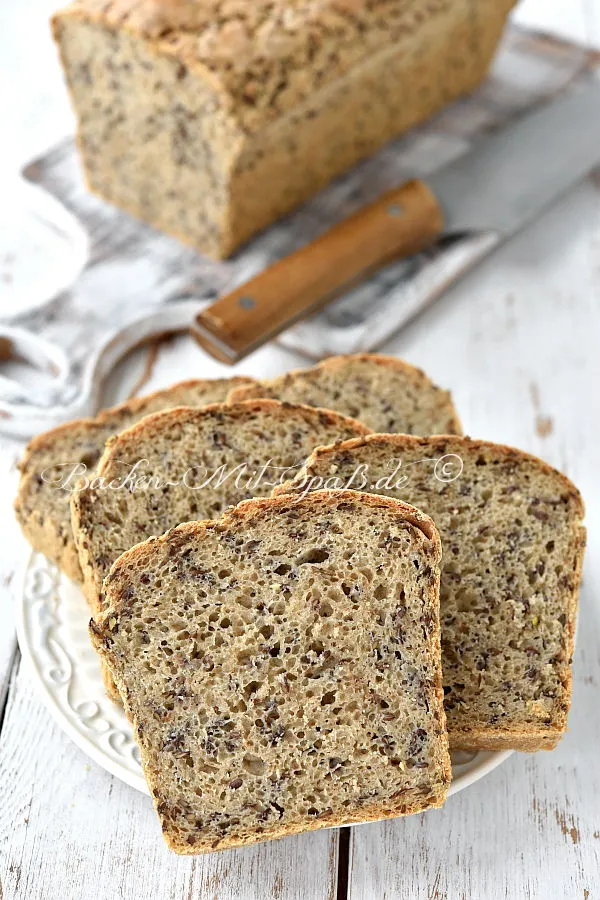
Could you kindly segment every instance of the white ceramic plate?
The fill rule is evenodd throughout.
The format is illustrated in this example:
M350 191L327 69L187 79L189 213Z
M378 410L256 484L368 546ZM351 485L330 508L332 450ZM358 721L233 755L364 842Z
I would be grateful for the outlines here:
M46 705L60 726L81 750L104 769L140 791L148 793L140 766L138 749L133 739L130 725L123 712L104 694L98 658L88 639L87 626L90 617L89 608L80 590L40 554L34 553L26 566L22 587L18 597L17 630L21 652ZM483 777L506 759L512 751L503 752L453 753L453 779L449 794L456 793Z

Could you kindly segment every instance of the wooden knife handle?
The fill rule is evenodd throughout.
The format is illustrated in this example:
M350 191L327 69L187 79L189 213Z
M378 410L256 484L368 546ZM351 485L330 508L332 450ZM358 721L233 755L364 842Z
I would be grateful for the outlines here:
M391 261L417 252L433 241L443 228L443 213L435 197L424 181L414 180L387 192L376 201L337 225L311 243L273 265L230 293L221 297L197 316L190 332L211 355L226 363L234 363L299 319L314 311Z

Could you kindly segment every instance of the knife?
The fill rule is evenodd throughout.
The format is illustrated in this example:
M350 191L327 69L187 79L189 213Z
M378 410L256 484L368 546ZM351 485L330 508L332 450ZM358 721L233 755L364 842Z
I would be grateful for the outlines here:
M278 262L208 306L193 319L190 332L207 352L224 363L235 363L292 325L344 294L348 294L328 309L327 314L294 330L287 345L312 343L314 356L336 351L336 328L346 353L353 336L360 349L371 349L415 315L488 254L537 217L600 162L600 80L592 73L581 87L527 115L505 129L478 140L471 151L424 180L412 180L388 192L305 247ZM387 265L386 277L395 272L399 279L374 311L351 289Z

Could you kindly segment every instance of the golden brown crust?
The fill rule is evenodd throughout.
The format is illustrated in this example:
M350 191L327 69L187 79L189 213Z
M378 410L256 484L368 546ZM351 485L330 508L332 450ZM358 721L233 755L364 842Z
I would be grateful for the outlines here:
M349 490L345 491L335 491L321 490L312 492L310 499L314 498L314 503L339 507L341 501L355 502L358 498L361 504L375 508L388 508L401 513L403 518L423 533L431 543L434 551L434 560L439 564L442 554L441 540L434 522L429 516L407 503L391 498ZM239 519L248 523L256 516L260 516L263 510L280 507L284 508L298 501L294 495L280 495L275 497L251 499L243 501L216 522L198 523L209 525L221 526L230 522L234 523Z
M585 512L584 502L580 492L566 475L535 455L510 446L471 437L451 434L423 437L401 434L382 434L372 433L363 437L353 438L336 445L318 447L306 461L305 468L312 466L319 458L328 454L334 447L338 450L353 450L370 443L390 445L397 449L422 446L424 450L446 450L449 443L456 443L462 445L472 451L487 451L500 452L506 455L507 459L529 460L539 466L542 471L559 479L563 484L565 491L576 504L578 516L583 519ZM287 491L290 483L278 487L273 491L274 496Z
M225 405L229 408L226 412L231 413L231 407L239 407L240 412L280 411L284 415L290 410L303 413L310 422L316 411L328 425L342 425L350 423L358 433L362 432L365 436L371 434L371 430L360 421L328 409L311 407L299 404L291 404L267 398L258 398L246 401L209 404L200 408L182 406L150 414L131 427L116 435L107 442L105 450L97 468L100 475L108 460L114 456L113 448L117 446L124 448L127 444L138 440L140 436L151 432L168 420L176 419L180 422L210 415Z
M291 112L313 94L366 63L376 54L393 55L398 41L423 28L426 19L443 21L454 0L439 0L424 11L418 0L408 4L390 0L368 3L363 0L330 0L317 4L294 4L286 0L258 0L231 8L221 0L88 0L80 0L53 16L52 25L56 37L64 19L77 18L127 32L155 47L158 53L176 57L210 85L228 110L234 110L245 130L256 131L274 118ZM473 37L479 36L480 24L460 8L456 13L470 23ZM502 14L507 15L515 0L502 0ZM490 29L496 24L490 15Z
M114 563L107 578L113 586L121 577L126 575L128 567L137 559L152 555L153 549L162 543L168 543L174 535L194 537L210 531L222 531L239 521L248 524L255 517L261 515L262 511L275 508L285 508L301 501L293 494L285 494L271 497L247 499L241 502L221 515L218 519L208 519L180 524L157 537L152 537L123 553ZM338 506L340 501L347 500L351 502L357 499L364 505L395 510L402 514L403 518L423 533L431 543L435 561L440 562L442 555L441 539L434 522L430 517L416 508L402 501L378 495L349 490L343 491L318 490L311 493L308 497L313 504L327 504ZM118 604L112 604L108 610L100 612L94 618L98 625L105 623L115 611L120 611Z
M344 817L331 814L322 816L317 825L305 821L283 827L267 829L260 835L249 835L242 841L235 838L221 840L217 845L213 844L198 848L179 842L165 832L163 836L169 849L181 855L197 855L244 846L249 846L269 840L275 840L323 828L330 828L381 821L419 813L429 809L442 807L446 801L447 787L442 787L436 791L432 789L432 793L425 801L417 789L404 792L396 805L375 805L370 809L358 809Z
M529 731L516 728L499 730L473 729L463 731L454 729L450 730L449 734L450 750L503 752L510 750L524 752L534 752L554 749L564 734L564 729L551 728L546 734L533 729Z
M119 598L101 614L90 621L90 635L93 645L108 665L119 689L127 713L135 728L137 723L128 699L128 691L104 644L105 630L114 616L119 616L129 602L127 593L119 589L127 582L131 569L143 565L145 559L152 558L161 544L168 544L182 537L197 538L212 531L221 532L251 524L253 519L260 518L263 512L275 508L288 508L293 504L336 506L345 502L392 510L421 531L431 544L433 562L438 565L441 558L441 542L434 522L419 510L399 500L353 491L323 491L314 492L301 500L288 495L276 497L246 500L224 513L220 519L186 523L176 527L157 538L151 538L127 551L114 564L106 580L110 585L110 595ZM412 814L443 805L452 775L451 765L446 745L443 751L436 755L436 760L441 769L442 783L428 785L426 798L417 788L404 791L396 800L348 810L347 815L341 816L332 813L322 816L315 823L305 820L265 829L260 835L250 832L230 838L189 846L163 828L163 835L169 848L180 854L197 854L246 845L326 827L333 827L360 822L370 822ZM146 773L155 805L158 806L158 777L150 767ZM438 665L434 685L438 706L443 710L443 693L440 671ZM437 618L431 637L439 652L439 622ZM439 596L439 579L433 589ZM144 758L145 751L142 745L141 751Z

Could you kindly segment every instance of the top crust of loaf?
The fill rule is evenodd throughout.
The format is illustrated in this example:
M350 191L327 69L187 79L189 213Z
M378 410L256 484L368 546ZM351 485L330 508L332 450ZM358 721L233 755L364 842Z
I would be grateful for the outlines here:
M419 394L416 414L421 421L428 421L429 429L420 433L462 434L462 426L449 392L435 385L424 371L396 357L373 353L358 353L330 357L309 368L299 368L267 380L233 388L227 402L237 402L255 397L271 397L282 400L300 401L287 395L291 389L304 395L301 402L308 403L311 389L320 388L327 394L327 378L364 373L364 381L373 381L366 396L354 396L350 399L360 410L358 417L373 430L379 432L395 432L418 433L417 423L408 411L401 427L390 427L388 422L384 422L377 410L369 408L369 392L372 396L373 406L378 398L379 380L390 378L390 387L394 378L401 383L393 386L398 395L398 408L390 410L390 418L402 419L402 398L400 390L403 383ZM345 414L355 415L347 410L347 404L332 395L326 405ZM319 405L325 405L323 397Z
M259 0L231 4L221 0L80 0L54 17L55 36L72 16L115 29L124 29L154 45L158 53L172 56L204 78L221 97L223 108L233 111L244 131L254 131L278 116L291 110L316 90L326 86L377 53L393 52L399 42L420 30L426 20L445 16L456 3L452 0L430 0L426 7L418 0L376 0L324 0L320 2L295 2L291 0ZM500 0L507 13L515 0Z

